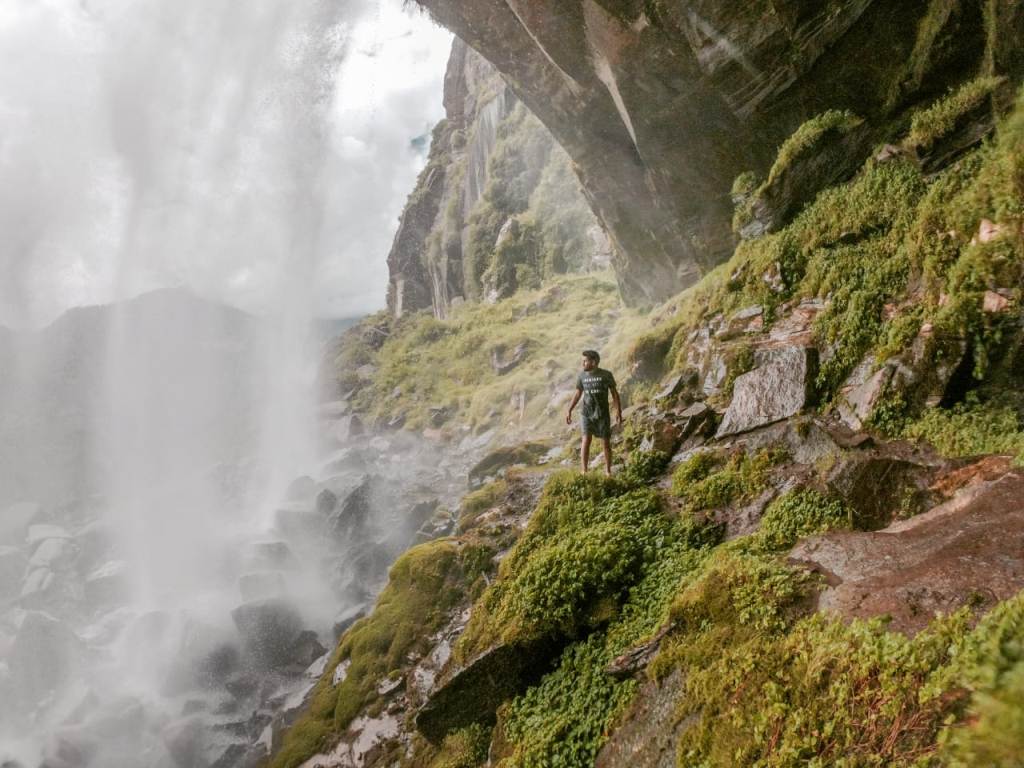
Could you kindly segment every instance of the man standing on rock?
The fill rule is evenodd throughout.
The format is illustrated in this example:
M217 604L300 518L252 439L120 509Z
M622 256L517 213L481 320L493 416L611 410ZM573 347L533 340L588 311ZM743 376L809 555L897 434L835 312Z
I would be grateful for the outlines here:
M572 424L572 412L582 396L584 401L581 413L582 440L581 451L581 468L583 473L587 473L592 436L602 438L605 467L608 477L612 474L611 425L608 397L610 391L616 408L616 426L621 427L622 421L621 402L614 377L611 372L598 367L600 359L599 353L593 350L585 350L582 354L582 370L577 379L576 391L566 416L566 424Z

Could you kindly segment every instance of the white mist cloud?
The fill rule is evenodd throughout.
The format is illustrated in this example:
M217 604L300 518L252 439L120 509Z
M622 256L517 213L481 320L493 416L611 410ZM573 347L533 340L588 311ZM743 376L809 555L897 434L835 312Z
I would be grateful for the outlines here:
M305 301L318 314L358 314L383 306L387 276L385 259L401 207L425 158L412 142L442 116L441 89L450 36L398 0L253 4L236 0L6 0L0 12L0 324L44 324L69 306L110 301L159 287L184 284L199 293L257 311L278 311L282 301ZM340 67L340 72L318 72L321 66Z

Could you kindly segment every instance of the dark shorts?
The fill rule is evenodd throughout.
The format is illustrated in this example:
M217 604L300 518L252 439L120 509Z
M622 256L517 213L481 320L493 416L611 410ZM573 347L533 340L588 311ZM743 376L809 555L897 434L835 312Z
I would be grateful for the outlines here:
M584 436L588 435L599 438L609 438L611 435L611 420L609 414L600 414L595 416L581 415L581 422L582 432Z

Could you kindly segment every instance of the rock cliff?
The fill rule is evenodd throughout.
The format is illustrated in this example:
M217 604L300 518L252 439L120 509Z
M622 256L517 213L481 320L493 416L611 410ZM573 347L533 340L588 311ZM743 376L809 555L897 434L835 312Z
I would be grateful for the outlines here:
M523 106L498 72L475 51L456 39L449 59L444 88L445 119L434 128L428 160L406 205L388 259L389 273L388 306L393 315L430 308L436 317L445 318L452 303L468 299L494 300L512 294L518 287L535 288L546 275L606 267L610 259L610 244L582 195L567 156L547 130Z
M802 181L805 194L853 171L875 142L886 138L903 123L907 110L932 99L970 73L1019 75L1024 64L1024 12L1015 1L947 0L848 0L824 3L801 0L761 0L742 4L705 0L673 4L643 0L417 0L430 12L494 65L518 97L540 118L571 157L588 199L615 244L615 266L624 298L631 304L661 301L696 281L702 271L726 259L734 247L730 186L742 171L765 175L782 141L807 119L830 110L850 111L867 121L851 164Z
M504 299L454 308L445 322L426 315L370 318L349 333L338 349L338 383L356 412L438 442L477 445L484 455L467 478L478 488L460 501L455 535L414 548L396 565L375 610L343 636L300 722L283 738L273 766L519 766L823 765L964 766L1013 765L1024 748L1018 723L1024 708L1024 580L1019 503L1024 455L1024 294L1024 95L1020 82L965 67L960 85L910 112L879 147L870 136L871 116L837 109L814 116L782 140L766 171L733 186L735 224L746 234L727 262L650 312L616 306L614 289L599 276L566 276ZM624 430L614 438L615 474L609 479L576 473L576 437L564 428L567 339L581 346L600 346L627 399ZM929 10L941 31L959 11L935 4Z

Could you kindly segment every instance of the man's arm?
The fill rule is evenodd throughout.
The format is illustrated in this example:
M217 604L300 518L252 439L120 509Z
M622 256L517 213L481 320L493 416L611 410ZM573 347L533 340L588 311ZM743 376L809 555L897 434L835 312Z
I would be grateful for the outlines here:
M577 388L574 394L574 396L569 406L568 411L566 417L566 424L571 424L572 414L573 410L581 397L584 390Z
M622 413L620 396L616 387L612 387L610 390L616 410L616 426L621 427L623 418Z

